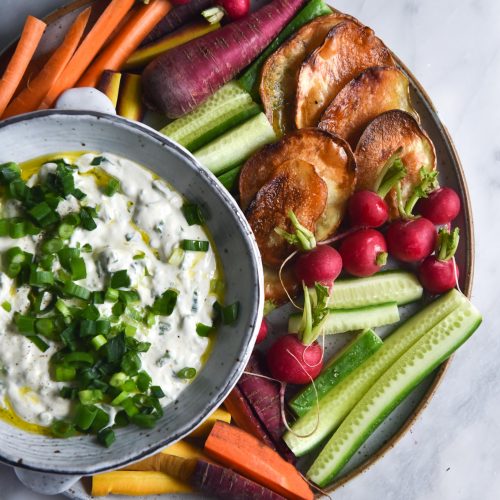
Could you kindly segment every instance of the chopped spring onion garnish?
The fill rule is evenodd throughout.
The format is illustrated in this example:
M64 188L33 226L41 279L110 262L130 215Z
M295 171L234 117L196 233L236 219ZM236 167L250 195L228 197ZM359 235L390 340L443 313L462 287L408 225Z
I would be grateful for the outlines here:
M90 298L91 292L86 288L78 285L73 282L69 281L63 286L63 292L68 295L74 297L79 298L83 300L87 300Z
M98 441L106 447L109 447L115 442L116 438L114 431L110 428L104 428L98 432L97 437Z
M130 286L131 282L130 278L126 270L121 270L112 274L110 284L111 288L117 289L118 288L125 288Z
M104 189L104 193L108 196L112 196L120 190L120 183L117 179L113 178L111 178L108 183Z
M77 407L73 421L74 425L83 431L88 430L93 423L96 416L98 408L93 405L81 405L80 403Z
M71 276L73 280L85 279L87 275L85 262L82 257L71 257L70 262Z
M159 297L155 301L150 311L154 314L164 316L168 316L172 313L177 301L178 292L172 289L168 289Z
M222 320L223 324L230 325L236 322L239 312L239 307L240 305L238 301L222 308L221 311Z
M61 365L55 367L55 380L59 382L71 381L75 379L76 377L76 368L71 366L67 366Z
M209 248L209 243L208 241L198 240L188 240L186 239L181 241L181 248L186 251L190 251L207 252Z
M3 309L7 312L10 312L12 309L12 307L10 303L6 301L4 301L1 305Z
M203 225L205 222L205 218L202 210L200 206L196 204L190 203L185 203L182 208L183 214L189 226L190 225Z
M197 323L196 328L196 333L201 337L207 337L211 335L215 330L214 326L209 326L201 323Z
M177 372L177 377L183 379L193 379L196 375L197 372L195 368L189 367L185 367Z
M167 262L172 265L177 266L178 266L182 263L184 256L184 251L181 247L178 247L174 248Z

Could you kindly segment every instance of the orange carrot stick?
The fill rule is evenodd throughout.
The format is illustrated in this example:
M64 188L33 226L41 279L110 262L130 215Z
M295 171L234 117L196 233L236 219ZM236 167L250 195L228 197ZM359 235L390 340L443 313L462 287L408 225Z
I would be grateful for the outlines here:
M11 103L5 112L4 117L9 117L35 110L52 86L58 79L70 60L78 46L90 16L91 8L88 8L79 14L61 44L55 51L39 73Z
M142 41L154 27L171 9L171 3L167 0L153 0L147 5L141 6L124 27L98 57L88 69L78 83L78 86L87 87L87 86L94 87L96 86L104 70L112 70L116 71L120 70L122 66L138 47Z
M214 426L205 443L204 451L211 457L215 459L220 463L291 500L313 500L314 495L307 484L296 469L273 450L251 435L242 430L228 424L218 421Z
M87 69L90 64L107 40L117 26L130 10L134 4L135 0L112 0L92 28L76 51L57 81L52 86L40 104L38 109L45 109L51 107L62 92L74 86Z
M15 51L0 81L0 117L3 114L23 77L24 74L31 60L46 27L44 22L32 16L28 16L21 36Z

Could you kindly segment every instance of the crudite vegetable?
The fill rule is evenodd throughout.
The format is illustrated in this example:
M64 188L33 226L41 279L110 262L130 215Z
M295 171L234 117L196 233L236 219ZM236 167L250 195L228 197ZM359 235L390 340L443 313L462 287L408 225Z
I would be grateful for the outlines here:
M170 118L177 118L190 111L200 104L255 59L277 35L291 19L304 2L300 0L274 0L246 18L229 24L217 31L173 49L159 57L147 66L143 74L144 98L148 106L165 114Z
M14 54L0 80L0 116L1 116L15 92L24 75L46 27L45 23L34 17L28 16L20 39L15 50Z

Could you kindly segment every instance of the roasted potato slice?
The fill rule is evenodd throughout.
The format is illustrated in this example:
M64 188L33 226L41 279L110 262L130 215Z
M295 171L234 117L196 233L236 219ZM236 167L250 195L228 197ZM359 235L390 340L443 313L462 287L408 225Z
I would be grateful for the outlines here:
M266 115L273 126L277 134L281 135L295 128L294 124L293 107L295 96L297 77L298 72L303 61L311 52L322 44L327 34L334 26L343 21L348 20L356 21L349 16L337 13L331 15L319 17L304 26L300 29L267 59L262 69L260 85L260 94Z
M393 110L384 113L373 120L365 130L359 140L355 153L357 165L357 173L356 190L374 190L379 176L387 161L397 150L401 148L401 158L407 170L407 175L401 182L402 200L406 201L420 182L420 170L422 166L430 170L436 170L436 156L434 146L427 134L423 131L413 116L401 110ZM391 217L398 217L397 196L393 188L386 197L390 207Z
M368 124L375 118L386 111L398 109L408 112L418 119L418 115L411 105L408 77L396 67L370 67L348 83L336 96L321 117L319 127L345 139L354 150L362 133Z
M298 77L296 96L295 124L298 129L317 125L322 114L334 98L347 83L366 69L373 66L394 66L395 62L390 52L380 39L375 36L373 31L367 27L362 27L352 21L343 21L331 29L322 45L313 52L302 64Z
M240 204L245 211L256 195L260 188L272 179L278 167L291 158L303 160L313 165L316 171L326 184L328 188L328 194L327 205L316 226L316 238L319 242L334 233L343 218L347 201L354 190L355 184L355 164L354 157L348 144L340 138L325 131L310 128L292 132L285 136L278 142L264 147L250 158L244 165L240 173L239 184Z
M327 185L317 173L313 165L301 159L292 159L283 163L276 168L273 176L258 192L246 211L246 216L252 229L258 244L263 263L272 267L277 267L295 250L284 238L275 232L275 228L279 227L290 233L295 232L288 215L290 211L294 212L301 224L311 231L315 231L317 221L324 211L328 195Z
M278 307L288 301L288 298L279 278L279 273L277 269L274 269L264 266L264 280L265 300L270 303L275 307ZM281 277L283 284L291 297L296 297L300 289L300 285L296 278L292 269L291 264L289 264L282 269Z

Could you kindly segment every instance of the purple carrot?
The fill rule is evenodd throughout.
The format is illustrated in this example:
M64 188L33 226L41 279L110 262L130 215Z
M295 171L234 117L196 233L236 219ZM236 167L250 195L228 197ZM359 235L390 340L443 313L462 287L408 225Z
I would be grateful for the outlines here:
M274 0L245 18L231 23L216 31L165 52L148 65L143 74L144 100L149 107L163 113L170 118L177 118L190 111L200 104L252 62L269 44L292 18L306 0Z
M276 446L266 431L247 400L237 385L236 385L226 398L224 405L226 409L231 415L233 420L237 426L255 436L271 448L276 451Z
M237 499L240 500L286 500L282 496L262 486L251 480L244 477L230 469L211 463L200 460L198 460L191 479L192 486L203 492L216 496L217 498L231 500Z
M184 25L186 23L200 16L201 12L214 4L214 0L192 0L186 4L175 6L153 29L141 44L141 47L158 39L170 33Z
M251 357L244 373L238 383L238 387L246 398L255 413L275 444L278 451L287 461L294 462L295 458L293 454L286 445L282 439L282 437L286 429L281 415L280 384L264 378L246 373L269 376L262 368L262 363L260 357L257 352L254 352Z

